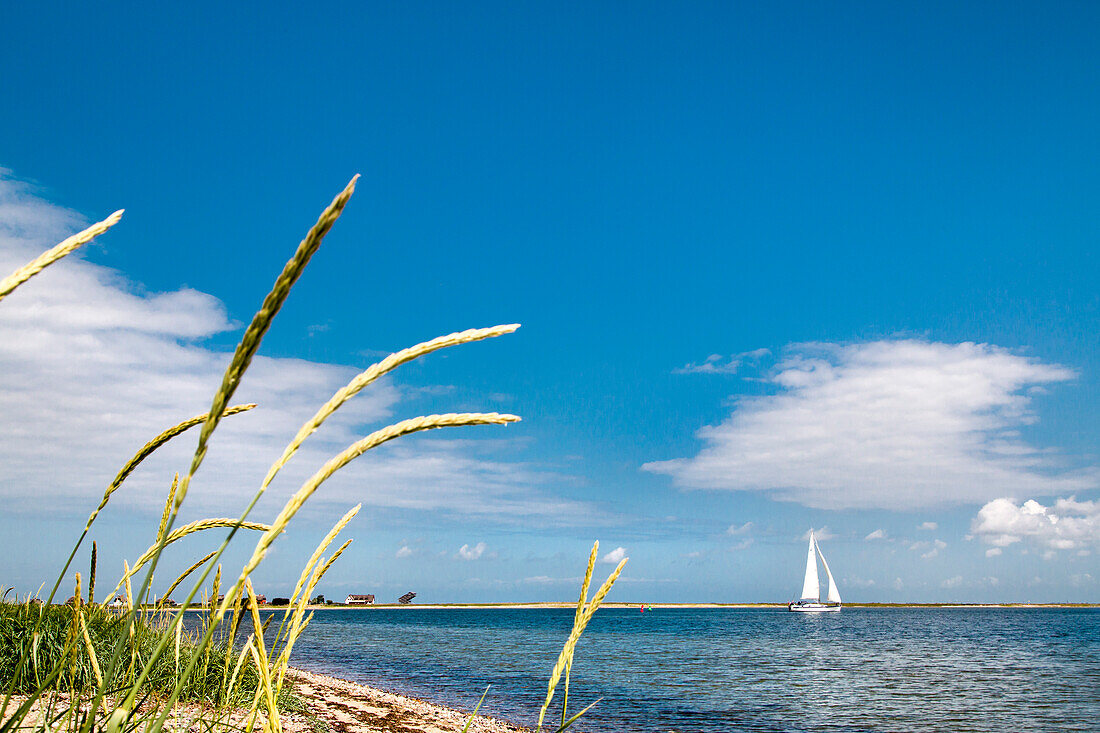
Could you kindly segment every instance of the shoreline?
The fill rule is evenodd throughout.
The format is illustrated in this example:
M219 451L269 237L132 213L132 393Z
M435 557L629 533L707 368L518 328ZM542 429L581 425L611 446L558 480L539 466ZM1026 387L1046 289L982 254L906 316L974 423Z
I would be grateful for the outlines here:
M492 603L352 604L310 604L304 608L309 611L325 610L342 611L371 610L544 610L548 609L575 610L577 602L506 602ZM1100 603L1028 603L1024 602L984 603L950 602L918 603L845 602L842 607L850 609L918 609L926 610L947 609L1100 609ZM645 610L716 609L782 610L787 608L787 602L744 603L677 603L603 602L601 609L637 610L644 605ZM267 612L286 611L289 606L262 604L257 609ZM200 613L210 611L209 606L191 605L184 610L189 613ZM181 610L177 607L165 607L159 610L170 613Z
M303 700L307 713L290 712L279 716L285 733L315 733L319 728L340 733L461 733L470 713L424 700L327 675L290 667L286 676L294 683L294 693ZM529 729L498 719L478 714L469 728L470 733L528 733Z
M327 675L289 667L286 677L294 686L293 694L301 701L302 710L280 710L279 717L282 733L461 733L470 713L439 704ZM177 703L166 720L165 730L177 733L199 733L207 728L199 721L215 719L238 730L249 715L245 708L221 708L215 711L206 704L189 701ZM502 720L479 714L472 720L469 733L531 733L529 729ZM23 722L22 729L44 725L43 718L55 715L43 697L34 703ZM266 714L260 711L253 731L263 730L266 724ZM26 700L25 695L14 695L12 700L16 708ZM60 693L60 700L68 704L68 694ZM81 710L87 710L86 701L80 701ZM56 730L56 726L48 725L48 730Z

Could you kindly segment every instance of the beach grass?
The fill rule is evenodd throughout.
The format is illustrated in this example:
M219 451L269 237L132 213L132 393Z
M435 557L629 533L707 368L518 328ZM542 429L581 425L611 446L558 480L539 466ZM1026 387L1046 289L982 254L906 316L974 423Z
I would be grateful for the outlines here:
M12 692L19 695L35 694L57 672L51 688L79 695L100 688L118 690L126 687L136 665L143 664L164 634L175 638L176 629L170 625L170 617L162 612L143 613L135 624L127 624L123 614L96 604L47 605L30 600L0 603L0 679L7 680ZM255 667L243 667L232 691L220 680L221 664L237 656L224 634L205 649L211 661L204 673L181 682L176 671L176 655L162 657L150 671L147 692L162 696L182 683L181 699L213 705L250 703L260 677ZM100 660L108 658L120 640L124 643L128 656L135 664L119 665L110 678L104 677ZM194 652L198 636L195 632L180 628L180 655Z
M384 443L420 431L476 425L504 425L519 421L519 416L494 413L451 413L410 418L374 431L331 458L298 489L271 522L256 522L249 517L272 479L328 417L376 379L406 363L437 350L512 333L520 324L467 330L427 341L396 353L364 371L330 398L301 429L276 459L238 518L210 518L175 527L191 481L201 465L221 420L257 406L229 404L283 303L355 192L356 175L326 208L293 253L242 336L207 412L164 430L139 449L107 486L46 597L0 600L0 679L6 682L0 707L0 733L21 729L117 733L156 733L167 727L209 731L262 729L268 733L281 733L280 709L295 703L286 679L292 651L313 617L308 598L351 540L324 557L330 547L361 507L354 507L338 521L307 560L272 638L260 616L250 578L279 536L325 481L356 458ZM125 569L110 595L111 607L95 602L96 544L92 543L86 599L80 573L72 575L73 595L65 606L53 603L96 520L134 469L153 452L196 426L201 430L187 471L170 482L159 523L150 529L150 548ZM546 698L539 717L540 730L559 683L564 691L558 732L569 728L586 709L568 716L568 682L577 640L623 569L624 559L589 600L587 596L598 545L593 548L570 634L550 673ZM156 603L151 584L165 548L187 535L217 529L228 530L216 547L177 578L162 599L178 587L190 588L179 610ZM0 281L0 299L120 221L121 211L58 244ZM260 533L249 560L223 584L221 557L243 529ZM199 626L184 629L185 608L204 607ZM180 702L203 702L189 720L178 720ZM245 632L248 638L238 647L232 642Z

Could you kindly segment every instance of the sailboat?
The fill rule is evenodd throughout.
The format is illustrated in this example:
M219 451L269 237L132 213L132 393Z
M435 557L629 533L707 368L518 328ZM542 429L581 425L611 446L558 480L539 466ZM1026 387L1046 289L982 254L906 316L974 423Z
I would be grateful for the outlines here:
M831 573L827 562L817 543L813 530L810 530L806 570L803 587L800 599L788 604L788 610L798 612L824 612L839 611L841 607L841 598L834 578ZM828 581L828 589L827 598L823 603L820 599L820 589L817 564L817 555L824 566Z

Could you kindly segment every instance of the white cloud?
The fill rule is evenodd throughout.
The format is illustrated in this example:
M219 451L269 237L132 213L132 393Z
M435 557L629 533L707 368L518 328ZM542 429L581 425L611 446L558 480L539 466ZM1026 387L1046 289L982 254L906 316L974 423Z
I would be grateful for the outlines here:
M464 544L458 551L456 557L467 561L479 559L485 552L488 546L483 542L478 542L474 547L470 547L468 544Z
M921 557L925 559L930 559L936 557L941 549L947 548L947 544L941 540L937 539L933 541L917 541L910 544L909 549L913 551L922 551Z
M887 533L882 529L877 529L866 535L865 540L870 541L887 539Z
M924 553L921 557L925 559L930 559L938 555L940 550L946 548L947 544L938 539L934 541L934 547L928 552Z
M901 590L904 586L902 579L900 577L896 577L891 586L896 590Z
M754 540L752 537L747 537L730 547L730 551L739 551L747 549L754 544Z
M971 532L988 544L1001 548L1017 543L1026 542L1047 550L1077 550L1100 546L1100 501L1078 501L1073 497L1066 499L1056 499L1052 507L1045 506L1034 500L1028 500L1019 506L1012 499L1000 498L989 502L981 508L971 524Z
M734 524L730 525L726 532L727 535L736 536L748 534L752 531L754 524L750 521L740 525Z
M626 549L620 546L605 554L601 559L602 563L616 564L623 560L626 556Z
M213 296L186 288L168 293L147 292L111 269L88 262L77 253L47 269L0 302L0 501L5 508L30 513L64 510L87 513L121 465L150 438L175 423L207 410L231 355L206 344L209 337L241 326L230 321L224 305ZM473 429L442 438L425 437L391 443L349 465L320 489L310 505L334 503L343 508L361 501L368 506L434 511L437 517L478 515L496 521L515 522L536 516L552 522L570 523L595 511L579 503L551 498L541 490L550 477L526 464L500 459L515 448L499 429L486 429L481 440ZM185 511L237 512L257 488L268 467L304 421L361 368L258 355L233 401L259 403L257 410L225 420L214 437L207 460L192 485ZM392 416L404 391L384 378L350 401L307 442L273 486L257 514L278 505L328 458ZM38 198L31 188L0 173L0 273L7 274L82 225L80 216ZM139 468L112 500L111 509L135 507L158 513L173 472L185 471L198 434L194 431L168 444ZM125 220L100 240L107 241L127 226Z
M820 528L807 530L800 538L804 541L808 541L811 531L812 531L818 541L825 541L834 539L838 536L830 530L826 525Z
M938 529L938 524L935 522L927 521L920 524L917 528L918 530L929 531L934 531Z
M696 374L700 373L717 374L731 374L736 373L741 363L739 359L731 356L728 360L724 361L722 355L718 354L712 354L705 359L702 363L689 363L672 371L676 374Z
M404 558L409 557L413 555L413 551L408 545L404 545L396 552L395 557L398 558Z
M546 584L563 583L567 580L563 578L554 578L544 575L540 575L538 576L533 576L524 578L519 582L527 584L536 584L541 585Z
M961 586L963 582L963 577L960 575L959 575L946 579L941 582L941 588L955 588Z
M740 399L732 414L720 424L703 428L696 433L705 446L695 457L647 463L643 469L672 476L676 485L688 489L768 491L778 498L829 509L864 507L902 509L985 501L1008 492L1042 494L1083 490L1100 485L1100 475L1094 466L1078 471L1064 470L1057 456L1024 443L1017 429L1036 420L1030 410L1032 387L1072 380L1074 371L984 344L949 344L899 339L848 345L820 344L792 347L770 380L778 393Z
M539 575L522 578L519 582L521 584L547 585L554 584L560 584L567 585L571 587L575 586L579 587L584 578L578 576L572 577L553 577L545 575Z
M1001 555L1003 551L1000 547L996 547L985 550L985 555L988 559L988 557L993 557Z
M865 579L858 577L845 577L843 583L847 586L862 588L871 588L876 586L876 581L872 579Z
M689 363L673 370L673 374L735 374L744 362L756 362L772 353L767 348L762 348L732 355L727 358L720 354L712 354L700 363Z

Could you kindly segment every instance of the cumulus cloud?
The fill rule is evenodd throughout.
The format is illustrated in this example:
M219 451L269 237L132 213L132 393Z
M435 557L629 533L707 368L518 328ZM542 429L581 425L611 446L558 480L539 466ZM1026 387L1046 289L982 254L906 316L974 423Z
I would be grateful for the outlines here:
M409 557L413 555L413 551L408 545L404 545L396 552L395 557L398 558L405 558Z
M87 511L122 464L150 438L178 421L206 411L232 354L209 345L210 337L239 328L216 297L187 288L165 293L149 292L115 271L88 261L78 253L43 271L0 303L0 500L5 509L27 512ZM334 503L345 508L360 501L369 506L438 512L437 517L478 515L495 521L518 522L537 515L550 522L575 522L571 517L592 515L592 508L550 497L540 488L550 479L539 470L506 457L513 446L497 431L487 441L465 434L397 441L357 460L323 486L310 505ZM257 410L225 420L214 438L205 464L193 483L187 506L191 511L236 513L259 484L270 464L306 419L365 364L355 367L260 355L255 359L233 401L259 403ZM385 378L351 400L306 443L273 486L260 511L277 505L331 456L392 417L405 392ZM84 224L81 216L47 202L28 186L0 171L0 274L10 272ZM143 464L112 499L112 508L129 507L158 512L173 472L186 469L198 431L176 439ZM104 241L126 227L125 220Z
M601 559L602 563L616 564L623 560L626 556L626 549L620 546L606 553Z
M1073 497L1066 499L1057 499L1052 506L1045 506L1034 500L1028 500L1019 505L1010 498L999 498L985 504L971 522L971 532L985 543L1001 548L1018 543L1027 543L1048 551L1061 550L1077 550L1100 547L1100 501L1078 501Z
M997 547L986 549L985 554L986 557L993 557L1001 555L1003 551L1001 548Z
M878 540L882 540L887 538L886 532L882 529L876 529L870 533L865 536L865 540L869 541Z
M1076 376L1072 370L991 345L970 343L950 344L911 340L887 340L850 345L818 344L791 347L770 378L775 394L740 398L729 418L696 434L705 446L693 457L647 463L644 470L668 475L684 489L767 491L777 498L828 509L873 507L904 510L932 506L987 501L1008 492L1038 494L1078 491L1100 486L1100 473L1095 466L1077 470L1064 468L1061 457L1027 444L1018 433L1020 427L1036 421L1030 405L1036 387L1068 381Z
M956 575L941 582L941 588L955 588L961 586L963 583L964 578L960 575Z
M740 525L734 524L730 525L726 532L727 535L736 536L749 534L752 530L754 526L753 522L750 521Z
M484 554L487 549L487 544L483 542L479 542L471 548L468 544L464 544L458 551L456 557L465 560L474 560L478 559Z
M917 527L918 530L927 531L934 531L938 529L938 523L930 521L926 521L921 524Z

